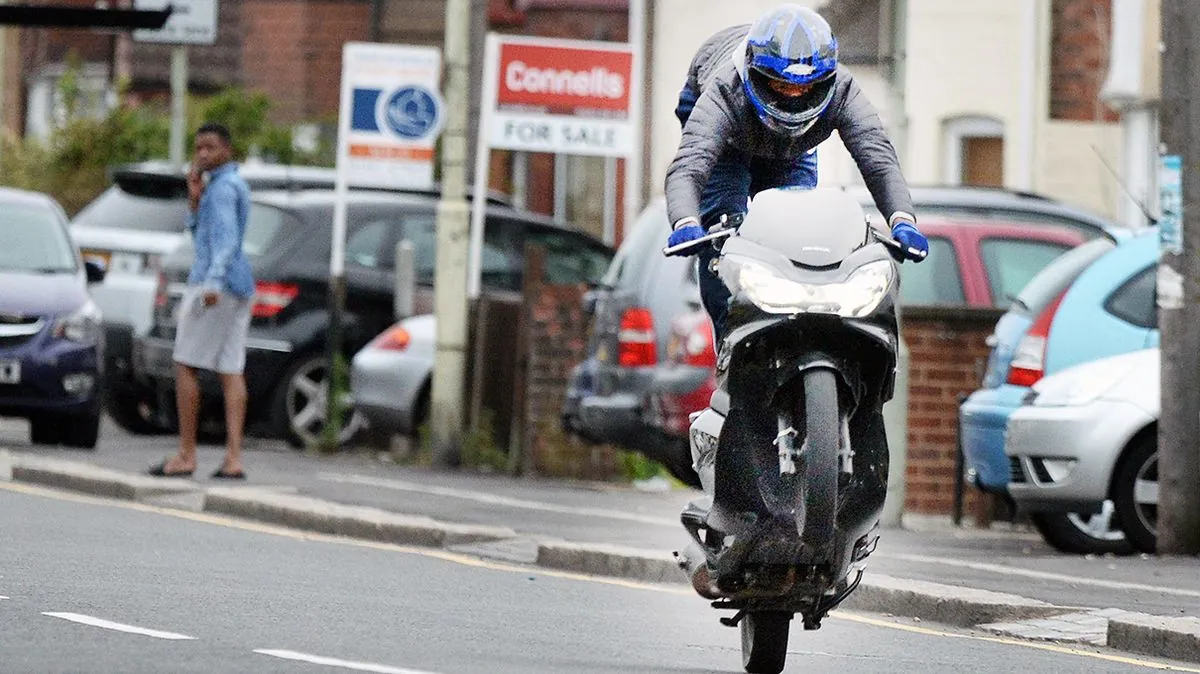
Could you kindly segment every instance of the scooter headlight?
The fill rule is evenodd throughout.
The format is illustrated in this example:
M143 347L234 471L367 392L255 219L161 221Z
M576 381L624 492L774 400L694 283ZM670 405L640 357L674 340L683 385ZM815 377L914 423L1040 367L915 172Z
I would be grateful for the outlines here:
M783 277L767 266L748 259L727 257L720 262L720 275L734 294L742 293L763 311L775 314L823 313L855 318L869 315L885 298L893 281L894 270L891 261L882 260L865 265L854 272L844 282L828 284L810 284L797 282Z

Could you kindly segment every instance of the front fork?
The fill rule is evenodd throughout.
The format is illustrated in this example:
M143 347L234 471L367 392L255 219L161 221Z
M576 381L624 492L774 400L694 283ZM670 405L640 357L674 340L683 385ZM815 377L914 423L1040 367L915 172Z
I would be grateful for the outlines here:
M809 449L806 439L800 447L796 448L796 438L801 434L796 429L790 413L785 411L777 414L777 423L778 433L773 443L777 450L780 475L791 475L797 473L797 462ZM849 419L843 412L840 419L840 441L838 450L841 472L848 475L853 473L853 459L854 453L849 440Z

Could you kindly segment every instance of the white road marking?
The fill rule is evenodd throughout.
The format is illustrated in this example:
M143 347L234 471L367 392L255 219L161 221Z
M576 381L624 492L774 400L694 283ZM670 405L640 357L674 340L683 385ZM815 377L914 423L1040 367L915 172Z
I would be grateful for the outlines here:
M1001 574L1082 585L1088 585L1118 590L1143 591L1187 597L1200 597L1200 591L1154 585L1107 580L1032 570L987 563L946 559L937 557L900 553L879 553L880 557L964 568Z
M399 668L371 663L349 661L286 650L264 649L255 649L255 653L288 660L298 661L347 669L382 674L435 674L427 671Z
M10 599L9 597L5 596L0 596L0 600L6 600Z
M431 486L408 482L366 476L322 473L320 479L333 482L354 484L454 498L492 505L498 505L537 511L629 521L675 528L681 528L680 520L599 508L575 507L520 499L451 488Z
M123 624L81 614L66 612L43 612L44 615L100 628L169 640L195 640L195 637Z

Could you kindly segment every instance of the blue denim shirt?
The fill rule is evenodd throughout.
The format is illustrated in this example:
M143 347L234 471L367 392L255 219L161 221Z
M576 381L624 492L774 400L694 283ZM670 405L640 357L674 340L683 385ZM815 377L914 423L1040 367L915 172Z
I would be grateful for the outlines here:
M211 171L210 180L200 200L198 211L189 215L187 224L193 238L195 254L188 280L189 285L199 285L210 290L222 291L239 297L250 298L255 294L255 285L250 264L243 252L243 244L250 206L248 186L238 173L235 162L229 162Z

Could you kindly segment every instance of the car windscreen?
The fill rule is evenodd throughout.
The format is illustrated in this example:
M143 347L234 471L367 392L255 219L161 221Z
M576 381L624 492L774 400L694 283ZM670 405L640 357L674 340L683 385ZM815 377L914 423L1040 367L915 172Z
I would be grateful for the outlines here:
M59 219L50 208L29 204L2 203L0 207L0 240L5 243L0 248L0 272L33 272L40 273L73 272L78 269L77 259L69 238Z
M273 206L251 202L243 244L243 251L247 258L252 262L283 247L289 236L294 236L300 224L300 220L288 212ZM168 258L173 266L188 266L194 254L194 244L189 236Z
M175 233L184 232L186 220L186 195L165 187L156 192L149 190L137 194L126 191L117 185L109 188L77 214L71 224L75 226Z

